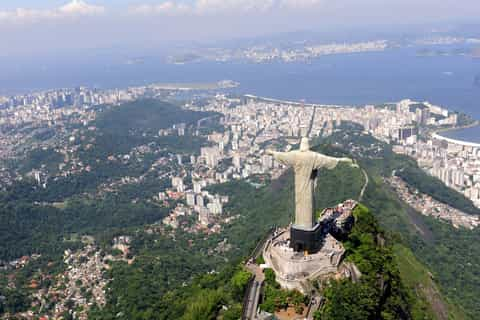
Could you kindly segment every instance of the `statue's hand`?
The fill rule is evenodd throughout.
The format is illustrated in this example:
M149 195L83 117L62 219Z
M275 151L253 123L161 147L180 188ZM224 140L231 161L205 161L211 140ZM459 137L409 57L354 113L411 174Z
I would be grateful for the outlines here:
M355 168L359 168L359 166L356 162L355 160L348 158L343 158L343 161L349 164L350 164L351 167Z
M359 167L358 163L354 160L352 160L351 165L352 168L359 168Z
M270 155L274 155L274 151L270 149L267 149L266 152L266 154Z

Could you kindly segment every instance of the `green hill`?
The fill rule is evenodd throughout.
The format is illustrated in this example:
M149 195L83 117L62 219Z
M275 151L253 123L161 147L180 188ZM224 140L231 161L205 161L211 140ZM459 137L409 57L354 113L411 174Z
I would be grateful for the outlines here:
M454 305L444 298L435 282L431 273L424 265L419 262L411 250L400 244L394 244L393 249L395 259L400 271L401 278L405 285L409 288L415 299L412 311L413 319L449 319L454 320L467 318L463 311L458 305Z
M51 180L46 190L26 181L16 183L0 196L0 260L16 258L24 254L41 253L44 257L17 277L17 291L8 288L9 275L0 272L0 294L24 309L30 307L26 296L32 275L46 268L51 260L60 261L64 248L76 249L81 245L72 234L92 234L107 250L114 235L127 234L133 237L131 254L137 258L131 265L123 262L114 263L109 273L111 280L105 309L92 311L92 319L238 319L246 276L239 265L272 225L286 225L291 221L294 205L292 171L260 187L245 181L235 181L211 187L210 191L230 196L230 201L224 210L239 216L219 234L208 235L177 232L174 237L147 233L144 227L162 219L170 208L159 208L149 200L170 182L147 171L159 156L198 149L207 142L188 131L185 137L160 137L157 130L182 122L191 124L204 117L213 115L180 110L172 105L154 101L144 101L120 106L106 108L96 122L96 130L83 131L84 140L78 139L78 160L91 167L91 171ZM371 178L362 201L373 213L374 232L380 232L387 242L388 248L379 247L367 229L358 231L357 244L350 246L352 259L364 267L369 280L357 287L347 283L340 284L336 292L346 290L352 300L358 292L365 299L368 313L387 319L401 314L413 319L442 319L446 315L451 319L474 319L479 313L480 271L480 249L474 245L480 240L478 231L458 230L444 223L422 216L406 207L383 183L382 175L412 164L408 159L392 155L387 148L380 157L370 158L366 152L359 159ZM320 170L315 206L319 210L350 198L356 199L365 183L361 170L342 165L332 171ZM137 185L125 186L111 194L97 196L95 192L100 184L129 175L146 177ZM61 159L57 153L34 152L26 156L25 168L32 169L39 160L55 167ZM113 154L117 158L142 145L150 145L154 151L141 155L134 161L110 161L106 158ZM348 155L352 148L338 149L326 144L316 149L334 156ZM385 295L372 280L377 275L390 284L390 292ZM212 249L225 240L232 248L219 254ZM358 145L377 143L372 137L358 137ZM331 298L341 303L341 296L332 291ZM374 249L372 258L366 254L362 248ZM357 305L358 315L364 315L363 307ZM400 304L406 304L404 308L394 309ZM330 313L331 319L342 318ZM368 267L369 258L375 259Z
M364 205L359 205L354 211L355 223L350 233L343 242L346 249L345 260L353 262L359 269L362 274L357 283L347 279L331 281L324 291L325 303L317 314L315 319L332 320L349 319L353 320L374 319L414 319L412 311L414 303L413 296L401 279L398 266L393 256L393 250L392 245L385 241L384 234L371 212Z

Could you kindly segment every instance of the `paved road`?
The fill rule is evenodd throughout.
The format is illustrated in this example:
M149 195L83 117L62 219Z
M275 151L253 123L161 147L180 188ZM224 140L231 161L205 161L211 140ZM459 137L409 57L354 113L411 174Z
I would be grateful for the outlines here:
M319 296L315 296L309 311L306 316L306 319L310 320L313 319L314 314L320 307L322 303L323 299L323 297Z
M257 319L257 314L258 306L260 298L261 290L265 277L263 271L260 266L254 263L250 263L250 261L254 261L263 251L264 246L268 242L272 235L274 228L271 228L265 237L261 240L252 253L249 260L246 264L245 267L251 272L254 277L254 279L249 292L245 293L248 295L248 300L247 305L243 311L242 320L252 320Z
M244 318L242 319L251 320L256 319L258 306L260 297L261 291L262 286L265 279L263 272L259 266L255 264L251 264L247 263L246 268L254 275L254 279L252 285L248 294L248 303L246 309L244 312Z
M363 169L361 169L363 174L365 178L365 182L360 193L358 200L360 203L363 199L363 197L367 187L368 187L369 182L369 178L367 172Z
M246 320L256 319L256 312L258 305L258 300L257 298L260 291L261 285L258 281L254 280L249 295L249 299L246 311Z

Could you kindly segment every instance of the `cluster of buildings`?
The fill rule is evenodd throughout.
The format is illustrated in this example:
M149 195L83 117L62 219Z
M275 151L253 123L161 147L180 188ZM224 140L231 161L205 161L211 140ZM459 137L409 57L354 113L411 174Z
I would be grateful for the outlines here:
M29 256L23 256L17 259L15 259L11 261L1 261L0 259L0 271L3 270L20 269L26 266L29 262L34 261L41 257L41 255L39 254L33 254Z
M393 144L393 152L410 156L417 160L419 166L431 175L438 178L448 186L462 193L480 208L480 144L468 143L445 138L437 134L431 134L425 128L433 128L454 127L459 123L457 114L426 102L420 103L409 100L403 100L398 103L381 107L373 106L367 106L360 108L317 108L313 125L311 135L328 135L332 133L336 125L344 121L356 123L364 127L365 131L382 141Z
M480 207L480 144L467 143L444 138L437 134L433 134L428 139L419 141L414 144L405 144L395 147L394 151L408 155L416 159L419 165L430 174L439 179L449 187L463 194L473 202L475 206Z
M76 134L78 130L72 128L85 126L96 118L97 113L92 107L104 104L117 104L130 101L141 96L146 91L145 87L133 88L122 90L97 90L80 87L76 89L61 89L0 98L0 160L13 158L19 155L23 156L28 150L40 147L48 148L56 145L60 139L73 143L78 138ZM16 177L11 176L4 166L0 165L0 180L3 185L7 185ZM70 146L64 145L62 149L66 155Z
M326 55L367 52L382 51L388 48L388 42L385 40L380 40L376 41L372 41L353 43L340 43L322 44L310 46L306 46L298 49L286 49L272 48L254 47L246 50L241 53L240 57L257 63L268 62L274 60L280 60L286 62L311 59Z
M58 135L67 135L70 127L76 125L84 125L91 121L95 118L95 112L87 108L79 107L64 108L56 109L43 104L35 105L22 105L11 106L4 108L0 108L0 159L15 157L17 152L36 141L44 141L43 143L47 144L54 132Z
M221 121L224 127L223 131L210 133L207 137L208 145L201 148L199 154L186 154L178 156L178 164L181 168L171 177L171 189L160 192L157 199L161 201L170 199L181 200L168 216L163 219L162 223L175 229L183 226L183 230L218 232L221 228L220 224L228 222L233 218L225 214L224 206L229 200L227 196L211 193L205 189L212 185L228 182L234 180L245 179L256 187L261 186L267 179L279 177L286 168L265 152L267 145L281 141L287 136L293 139L281 143L281 147L290 148L289 141L295 145L298 141L298 135L308 134L314 113L313 108L299 108L289 105L274 105L266 103L251 101L245 104L240 103L240 99L230 99L220 95L208 105L200 107L191 105L186 106L194 110L214 110L223 114ZM193 216L197 217L196 223L192 228L187 217ZM241 104L233 108L229 108L233 104Z
M309 106L300 106L284 103L274 103L253 98L242 99L229 98L222 96L217 96L210 104L200 107L193 107L191 109L221 112L224 115L223 124L226 130L224 134L228 134L231 145L230 154L241 159L234 161L242 163L250 156L255 155L260 155L262 151L261 148L264 144L274 141L290 138L296 139L294 143L298 143L298 137L309 134L311 124L315 109ZM268 166L270 162L265 156L264 161L258 161L259 166L264 162Z
M145 86L131 87L123 89L112 89L104 90L81 87L73 89L58 89L12 96L0 96L0 159L7 157L14 156L15 148L27 142L28 138L48 128L53 128L58 132L65 131L65 125L85 124L95 119L96 112L93 107L106 104L115 105L135 100L142 97L163 98L172 97L176 92L194 89L183 86L152 84ZM222 81L215 85L219 88L230 87L238 85L231 81Z
M130 264L134 261L136 257L130 257L130 248L132 240L131 236L118 236L113 239L112 249L120 251L118 255L107 254L94 244L94 239L90 236L82 236L84 247L75 251L67 249L64 253L63 262L66 268L62 273L54 275L39 268L27 284L30 294L31 306L30 310L14 314L7 314L5 320L11 317L32 320L40 319L42 320L71 318L72 319L87 320L90 309L94 306L101 307L106 304L106 293L108 280L104 272L110 268L109 261L124 261ZM0 263L0 270L22 269L30 262L38 259L40 255L34 254L6 263ZM11 288L16 288L12 277L9 286ZM55 265L51 261L48 266ZM0 296L0 301L6 297Z
M453 36L433 36L435 37L424 38L414 41L414 44L419 45L442 45L463 44L463 43L470 44L476 44L480 43L480 39L476 38L468 38Z
M123 89L95 89L84 87L79 87L72 89L58 89L18 95L12 96L0 96L0 110L26 107L31 110L36 112L47 109L74 108L97 106L106 104L115 105L135 100L142 97L153 97L168 96L178 91L195 90L198 85L150 84L151 85L130 87ZM212 85L212 88L225 88L234 87L239 84L232 81L225 80Z
M117 105L145 97L169 97L188 89L183 87L173 88L166 86L153 84L147 86L131 87L124 89L100 90L81 87L73 89L60 89L7 97L0 95L0 188L7 186L18 178L18 173L14 172L7 165L5 160L24 157L30 150L41 149L46 153L59 154L64 157L64 162L54 169L56 176L66 176L92 170L91 167L83 163L78 157L78 152L82 148L86 150L94 147L96 142L93 133L97 128L90 124L95 120L98 113L97 107L106 104ZM29 173L30 177L35 180L41 186L46 187L48 178L55 174L46 168L40 166ZM169 135L176 133L183 135L185 124L178 124L177 126L158 133L161 135ZM231 85L230 81L223 81L216 85L223 87ZM131 155L123 155L122 161L128 161Z
M182 177L172 177L172 187L176 192L169 190L159 193L159 200L164 200L170 198L174 198L184 200L178 203L168 216L163 219L162 223L174 229L183 226L184 230L193 232L206 231L209 233L218 233L221 229L221 223L228 223L231 218L224 215L224 205L228 203L230 197L217 194L212 194L208 191L201 189L207 186L207 180L197 180L193 182L192 187L184 185ZM196 221L193 226L189 223L187 217L196 216Z
M67 250L64 255L64 262L67 266L67 270L61 277L60 283L64 284L65 288L62 292L63 299L58 302L55 307L55 315L62 315L66 312L73 313L75 319L85 320L88 319L88 311L93 305L102 306L106 304L105 288L108 281L104 275L104 271L108 268L107 261L95 245L86 245L83 249L75 252Z
M379 106L369 105L362 107L350 107L330 106L320 107L316 109L316 115L313 126L312 134L317 135L321 133L321 129L327 129L326 134L331 133L333 127L332 123L337 125L342 122L349 122L361 125L367 133L382 141L389 143L397 144L407 142L405 143L416 144L422 128L429 127L453 126L457 124L458 120L457 114L449 112L448 110L431 104L427 102L420 103L406 99L396 103Z
M241 177L247 177L252 173L270 170L275 177L277 167L281 171L281 166L260 151L270 144L275 144L288 150L290 142L297 143L300 136L329 136L343 123L354 123L363 127L365 132L384 142L392 144L394 152L406 154L416 159L421 167L427 172L443 181L446 185L461 192L476 205L480 207L480 146L446 139L430 132L436 128L454 127L459 123L458 115L444 108L425 102L416 102L408 99L395 103L378 106L369 105L362 107L355 107L328 105L317 105L283 102L250 96L242 100L218 96L210 103L200 109L221 112L224 116L223 123L229 135L231 148L230 153L233 158L234 168L238 168L244 162L255 162L259 165L244 166Z
M177 155L177 160L180 167L171 178L171 188L158 194L158 200L162 201L172 199L181 201L169 215L163 219L162 223L176 229L182 225L190 231L198 231L207 229L210 233L220 231L220 224L228 222L233 218L224 214L224 207L229 201L228 196L210 193L206 188L213 185L228 182L235 179L248 179L258 175L260 180L275 174L279 175L283 169L281 165L275 162L272 156L265 154L256 141L260 132L265 130L246 126L238 119L232 119L226 117L222 120L225 126L225 132L214 132L208 135L208 146L201 147L200 154ZM186 218L193 215L197 216L197 221L192 230ZM256 182L251 181L252 185L259 186Z
M12 315L6 315L8 320L10 316L16 318L27 319L31 320L38 319L44 320L55 319L63 319L68 318L84 320L88 319L88 313L92 306L104 306L106 302L105 290L108 281L104 275L104 271L108 268L107 259L95 245L87 244L84 248L74 252L70 250L66 250L64 254L65 271L55 276L47 274L39 274L34 276L28 285L31 292L31 310ZM50 282L54 285L49 286L45 286L45 282Z
M423 215L430 216L449 222L456 228L462 227L470 229L474 229L480 225L480 217L463 213L463 212L448 205L438 201L427 195L421 193L416 189L408 185L399 176L393 176L386 179L386 182L394 189L401 199L417 211Z
M346 42L320 43L317 41L299 41L291 43L283 43L279 45L270 43L260 44L248 47L238 48L214 48L198 49L193 52L185 52L167 59L170 63L181 64L203 60L225 62L231 61L244 60L255 63L266 63L274 61L288 62L299 61L308 61L322 56L329 55L371 52L376 52L405 47L409 48L414 47L422 48L421 52L425 50L434 52L441 46L461 44L473 47L480 43L480 39L451 36L435 36L426 38L410 39L403 39L402 41L386 40L382 39L376 40L353 42L348 43ZM443 50L438 50L441 54L445 54ZM460 51L463 55L465 51Z
M211 147L202 147L200 155L191 154L189 155L176 155L177 164L180 167L170 173L171 188L159 192L157 200L162 201L175 200L177 204L167 217L162 220L163 225L169 226L174 229L181 227L186 231L192 232L207 231L207 233L218 233L221 229L221 223L227 221L228 217L224 216L223 206L228 203L229 197L211 193L203 188L207 186L229 181L227 176L218 173L216 169L222 156L217 148ZM196 222L192 225L188 217L194 217Z
M106 92L94 89L90 89L82 87L79 87L75 89L60 89L36 93L6 97L0 100L0 109L16 108L21 107L56 109L67 107L77 107L90 106L104 104L114 104L126 98L125 94L121 90Z
M453 127L458 125L458 115L438 106L433 105L427 102L420 103L409 100L403 100L398 103L382 107L372 106L366 106L362 108L317 108L316 115L312 132L330 134L334 127L328 123L347 121L362 125L366 131L378 139L393 144L393 151L410 156L417 160L419 166L431 175L438 178L448 186L464 194L467 198L471 199L476 206L480 208L480 144L469 143L445 138L438 134L431 134L425 128L436 128Z
M307 47L304 49L313 57L318 57L324 55L351 53L367 52L382 51L389 47L388 41L384 40L379 40L375 41L370 41L347 44L349 43L338 43L319 45Z
M106 293L108 280L104 273L110 268L109 261L125 261L131 265L135 258L130 257L130 248L132 240L130 236L118 236L113 239L112 248L121 252L118 256L107 254L94 244L94 238L85 235L82 239L84 247L76 251L66 250L64 256L65 271L55 277L41 274L39 279L32 279L28 287L31 291L32 305L32 310L16 315L24 319L62 319L70 317L74 319L87 320L90 309L94 306L103 307L106 303ZM40 257L36 255L19 259L28 261ZM53 282L53 286L45 286L41 284L46 280ZM21 265L16 268L25 266Z
M368 105L361 107L330 105L316 105L300 103L285 102L252 96L248 96L242 101L221 96L217 96L215 100L200 109L214 111L223 113L225 117L224 126L231 126L232 133L235 134L238 128L251 135L256 135L255 143L260 144L273 140L296 138L303 136L315 137L320 136L329 136L343 123L354 123L362 126L367 133L384 142L396 144L414 144L418 143L422 129L428 127L436 127L455 126L458 122L458 115L443 108L426 102L421 103L409 100L403 100L399 102L380 106ZM230 107L233 103L236 107Z
M274 61L279 61L286 62L310 60L321 56L339 54L368 52L381 51L385 50L390 46L388 41L384 40L378 40L374 41L369 41L350 43L340 43L318 44L311 45L307 44L300 46L294 45L284 48L269 45L261 46L256 46L243 49L213 49L203 53L198 51L195 56L201 57L202 59L220 61L245 60L257 63L264 63ZM171 57L170 60L175 61L190 62L176 57Z

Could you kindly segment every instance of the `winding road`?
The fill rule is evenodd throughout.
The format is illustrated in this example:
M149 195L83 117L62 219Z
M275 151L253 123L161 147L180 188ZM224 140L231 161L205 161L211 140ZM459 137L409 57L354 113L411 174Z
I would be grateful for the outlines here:
M362 167L362 172L365 178L365 182L361 190L360 194L358 198L358 202L361 202L363 199L364 194L369 183L369 178L367 173Z

